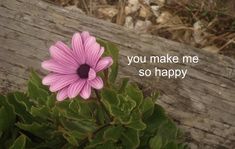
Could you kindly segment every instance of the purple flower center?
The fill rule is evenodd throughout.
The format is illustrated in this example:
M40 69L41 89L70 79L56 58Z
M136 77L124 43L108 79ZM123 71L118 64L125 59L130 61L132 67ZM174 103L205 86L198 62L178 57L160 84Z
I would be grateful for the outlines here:
M84 64L80 65L81 66L77 69L77 73L79 77L83 79L87 79L89 75L90 66L86 64Z

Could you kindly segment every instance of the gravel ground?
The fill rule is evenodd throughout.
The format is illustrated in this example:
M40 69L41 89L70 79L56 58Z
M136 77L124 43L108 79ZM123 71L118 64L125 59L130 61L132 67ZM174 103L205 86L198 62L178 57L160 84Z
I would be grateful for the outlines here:
M140 33L147 33L159 36L176 41L194 46L210 52L223 54L235 58L235 0L48 0L72 10L74 9L78 9L82 12L90 16L105 20L114 23L121 25Z

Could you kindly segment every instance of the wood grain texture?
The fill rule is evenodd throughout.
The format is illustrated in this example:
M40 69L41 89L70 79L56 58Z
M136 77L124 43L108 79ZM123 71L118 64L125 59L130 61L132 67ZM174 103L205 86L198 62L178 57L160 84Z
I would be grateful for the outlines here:
M147 89L157 90L162 94L158 103L164 107L169 115L177 121L179 125L187 133L187 140L190 144L191 148L208 149L220 149L225 148L230 149L235 148L235 60L221 55L207 53L199 49L157 37L137 33L120 26L86 16L75 11L67 10L39 0L0 0L0 92L5 93L5 92L19 89L24 91L28 73L30 68L35 68L41 75L46 73L40 69L40 62L48 58L48 47L59 39L68 43L71 37L74 32L86 30L91 32L95 36L111 41L118 45L120 49L120 76L130 76L132 80L140 82ZM155 64L135 65L127 66L127 61L126 56L137 55L164 55L167 53L181 57L183 55L195 55L199 56L200 60L199 64ZM143 68L152 68L156 66L162 68L177 68L188 69L188 73L185 79L169 79L153 77L140 78L137 74L138 69Z

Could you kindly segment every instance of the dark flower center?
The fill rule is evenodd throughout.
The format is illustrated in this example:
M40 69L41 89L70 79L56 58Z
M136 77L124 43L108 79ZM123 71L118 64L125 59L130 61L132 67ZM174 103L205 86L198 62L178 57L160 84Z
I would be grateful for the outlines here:
M89 75L90 66L86 64L84 64L80 65L80 66L77 70L77 74L78 74L80 78L85 79L87 79Z

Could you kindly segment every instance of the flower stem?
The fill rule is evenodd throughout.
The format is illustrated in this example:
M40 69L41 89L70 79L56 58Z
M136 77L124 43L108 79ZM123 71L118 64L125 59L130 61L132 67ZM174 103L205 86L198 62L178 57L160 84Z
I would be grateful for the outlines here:
M95 93L99 101L101 98L98 91L96 90L95 89Z
M86 137L86 138L82 140L79 144L80 144L78 147L78 149L84 149L84 148L89 141L88 137ZM111 125L112 124L108 123L104 125L99 128L94 132L93 131L92 137L95 137L96 134L103 129Z
M104 71L104 75L105 85L109 87L109 80L108 69L105 69Z
M110 122L112 121L112 118L110 117L112 117L109 113L105 106L101 100L101 98L99 93L96 89L95 92L95 93L98 99L97 102L98 100L98 105L100 105L102 109L103 109L105 114L107 115L109 123Z

